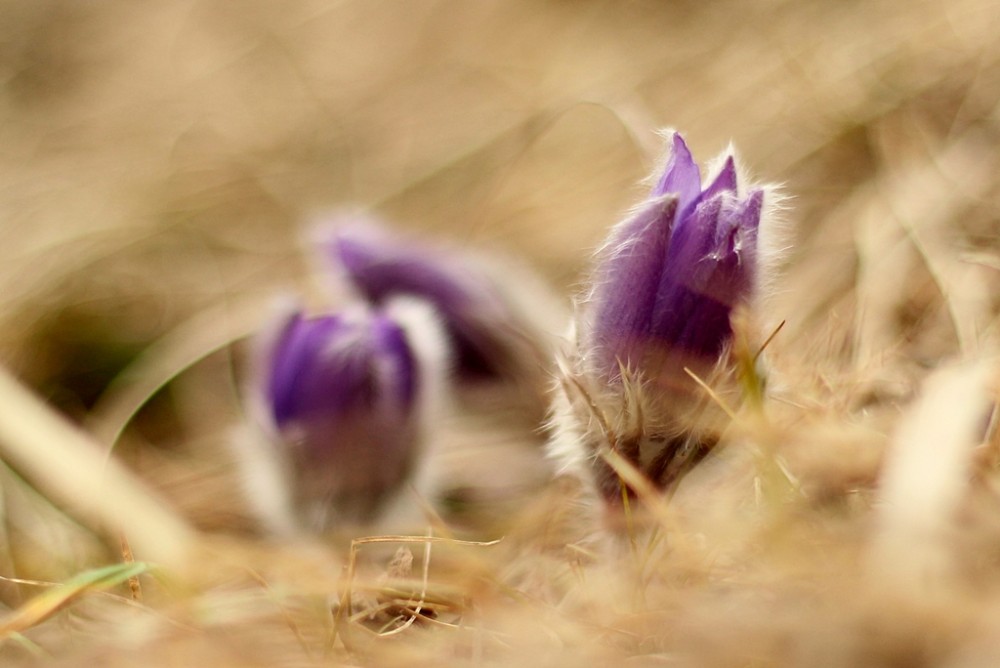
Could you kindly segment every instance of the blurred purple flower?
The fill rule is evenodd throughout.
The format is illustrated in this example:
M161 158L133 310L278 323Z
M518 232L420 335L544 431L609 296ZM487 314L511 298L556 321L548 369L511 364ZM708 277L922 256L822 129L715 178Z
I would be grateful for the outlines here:
M398 236L362 217L340 225L320 240L320 247L342 277L369 302L377 305L399 295L408 295L429 302L440 315L455 351L456 370L465 377L496 377L509 372L522 373L526 363L525 344L541 346L553 313L562 314L562 308L535 305L550 300L548 289L523 266L502 263L498 258L452 252Z
M325 527L331 520L370 521L413 473L418 457L429 368L441 363L421 356L419 346L414 345L414 335L389 312L356 310L329 315L307 316L297 311L285 316L264 352L259 387L264 417L292 471L292 502L313 526Z
M619 372L619 365L642 366L650 354L661 363L670 360L680 363L703 361L713 364L731 337L730 317L734 308L750 299L757 272L757 236L764 196L762 188L739 194L734 159L727 156L718 174L703 188L700 172L680 134L673 134L670 160L645 202L613 230L600 255L581 338L598 371L613 379Z

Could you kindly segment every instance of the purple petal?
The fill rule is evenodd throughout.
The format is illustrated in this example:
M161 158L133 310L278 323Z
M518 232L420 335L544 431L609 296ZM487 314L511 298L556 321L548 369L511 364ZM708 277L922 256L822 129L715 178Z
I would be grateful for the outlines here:
M755 189L744 199L740 203L739 207L734 208L731 215L734 219L734 224L742 230L743 232L754 240L754 250L756 250L756 237L762 213L764 197L764 190L760 189Z
M606 254L597 270L591 302L593 310L585 346L595 352L597 365L612 376L617 373L618 362L629 363L635 346L649 337L650 320L663 273L678 204L675 195L665 195L653 201L629 219L617 226L606 246Z
M295 313L290 318L273 346L269 378L267 384L267 396L276 423L280 425L292 419L304 410L303 397L305 384L315 381L315 362L321 350L343 325L337 317L309 320L299 313Z
M706 268L700 261L711 252L722 203L717 199L701 203L677 231L666 259L666 269L662 276L651 316L651 339L666 350L703 355L715 355L729 334L729 306L707 298L699 292L697 274L703 274Z
M702 193L701 198L703 201L720 195L725 192L736 193L737 187L737 178L734 157L728 156L720 172L708 187L706 187Z
M335 264L343 269L348 279L367 300L378 306L394 295L413 295L431 303L443 317L446 328L456 347L459 368L474 375L493 375L497 370L503 347L498 331L509 323L507 310L488 281L454 257L416 244L398 241L372 227L357 227L341 230L328 244L329 253Z
M675 194L678 199L678 208L683 211L692 202L697 198L701 190L701 182L700 171L680 133L674 133L672 140L672 151L663 174L651 193L651 197L657 197L667 194Z
M459 312L468 307L470 296L463 282L476 279L456 271L443 269L447 264L444 258L436 257L418 248L399 249L387 240L367 239L342 233L336 237L331 245L331 250L354 284L368 299L377 304L394 295L405 294L414 294L434 302L444 313Z
M416 384L416 363L403 329L388 317L378 316L374 324L373 333L376 347L385 363L380 370L382 377L379 385L403 407L410 407L415 400Z
M678 225L666 261L667 267L661 280L651 320L651 335L663 345L685 353L709 357L717 355L731 336L730 316L734 307L748 297L752 286L756 247L756 230L759 220L763 191L755 191L748 199L739 201L729 197L717 197L702 201L684 223Z
M312 420L341 418L353 412L395 412L403 416L412 405L416 388L414 361L402 328L384 316L371 316L355 321L336 315L308 319L294 313L273 346L266 394L275 422L279 428L292 422L307 423Z
M700 264L700 273L696 274L694 279L700 293L718 301L733 306L745 300L751 291L756 277L757 256L757 232L762 208L764 192L756 189L747 198L740 200L724 198L715 238L715 244L706 258Z
M721 170L707 187L693 198L689 200L687 204L680 212L678 217L679 225L683 225L690 217L692 212L704 201L720 196L725 193L730 193L735 195L737 186L736 172L734 160L731 156L726 159Z

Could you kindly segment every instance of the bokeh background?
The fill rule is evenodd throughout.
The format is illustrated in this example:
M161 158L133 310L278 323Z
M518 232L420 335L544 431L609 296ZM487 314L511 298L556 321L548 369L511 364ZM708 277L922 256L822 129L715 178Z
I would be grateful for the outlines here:
M312 288L301 232L344 207L372 210L403 230L525 258L568 300L579 287L592 249L635 198L661 150L658 128L681 129L699 160L706 160L733 144L754 177L783 187L788 246L766 323L788 322L773 346L793 376L800 363L821 369L838 407L891 413L912 396L916 381L943 360L991 349L1000 310L1000 11L988 0L759 1L455 0L120 1L4 0L0 4L0 360L41 396L118 452L200 528L238 534L254 533L217 446L222 426L240 419L245 337L261 324L276 293ZM19 573L69 573L105 548L70 533L62 547L38 521L15 519L21 492L8 491L5 563ZM4 603L14 607L24 592L7 588Z
M344 206L374 209L402 227L522 254L562 288L570 288L609 224L633 201L660 148L656 128L680 128L703 160L734 143L758 179L784 183L794 230L788 262L823 263L824 294L811 294L813 308L855 280L869 251L853 232L892 237L897 227L942 240L974 259L994 249L995 108L998 91L994 9L986 2L866 3L761 2L750 5L675 2L355 2L221 3L202 1L135 7L131 3L9 2L3 7L3 328L5 357L70 412L85 413L117 366L193 314L234 298L294 283L303 273L297 236L307 223Z

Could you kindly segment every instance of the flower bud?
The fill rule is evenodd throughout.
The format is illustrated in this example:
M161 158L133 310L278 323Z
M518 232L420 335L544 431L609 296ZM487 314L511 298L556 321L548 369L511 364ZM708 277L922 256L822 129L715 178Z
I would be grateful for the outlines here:
M265 443L259 443L257 454L267 457L279 474L267 482L276 493L253 481L262 477L248 474L250 495L260 494L280 500L255 499L271 529L283 532L298 528L324 529L336 523L369 523L387 511L422 466L424 432L443 381L445 361L441 331L428 306L403 300L378 311L361 309L311 316L296 310L283 315L261 355L254 393L258 405L256 411Z
M661 489L670 485L713 446L718 437L718 415L687 371L706 379L729 373L733 312L752 303L759 282L758 237L767 189L740 187L735 158L726 156L716 174L703 185L699 168L679 134L673 134L671 156L648 196L628 217L613 228L598 254L589 292L578 312L574 345L563 364L560 390L556 393L550 453L567 469L595 482L598 493L610 502L621 498L622 483L599 455L602 448L614 449Z

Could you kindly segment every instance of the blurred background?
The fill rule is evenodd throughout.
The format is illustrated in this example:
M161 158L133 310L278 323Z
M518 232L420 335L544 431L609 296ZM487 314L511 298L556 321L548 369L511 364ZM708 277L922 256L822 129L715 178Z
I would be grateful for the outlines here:
M263 608L283 634L285 660L330 645L330 596L340 585L340 553L291 548L277 559L250 558L246 550L263 549L239 493L226 440L243 415L249 337L268 319L276 294L320 290L301 237L308 226L344 208L372 210L400 229L474 249L516 255L540 272L567 303L580 288L592 250L645 189L640 183L661 156L660 128L680 129L701 163L734 145L753 179L782 184L787 250L759 324L768 331L787 321L769 350L777 387L792 388L793 401L774 403L790 463L817 492L788 506L763 507L746 523L740 490L707 487L688 523L696 546L721 525L705 563L671 555L659 584L660 617L622 612L604 596L633 597L627 575L596 572L596 596L545 618L552 629L579 613L586 623L559 634L534 624L540 607L511 606L506 587L563 604L552 592L576 583L583 558L557 536L525 534L551 519L542 503L535 524L497 549L493 561L434 562L458 584L456 634L467 628L460 611L479 594L496 619L514 618L562 666L567 647L597 648L595 664L606 665L612 643L629 656L681 639L711 653L728 618L733 657L694 665L738 665L814 632L822 662L847 627L864 643L896 642L901 656L939 638L942 618L953 628L989 630L979 612L905 617L912 606L868 601L869 580L841 586L841 576L855 573L871 525L870 500L886 435L912 400L918 381L943 361L997 350L1000 300L1000 12L991 0L675 0L164 0L0 0L0 363L154 485L196 527L235 538L232 555L205 561L206 603L143 579L148 605L173 606L160 624L191 644L190 665L203 665L221 637L238 665L279 665L255 648L279 636L258 633ZM463 474L443 511L511 518L507 504L541 498L550 471L539 463L542 433L511 404L482 402L475 423L455 430L453 469ZM5 464L0 467L0 574L60 582L91 565L122 561L120 546ZM965 593L996 577L998 433L993 417L992 482L978 486L983 512L963 516L974 542L945 542L980 565ZM85 640L79 631L115 605L142 622L122 586L118 598L87 597L87 607L37 627L22 656ZM0 578L4 621L39 589ZM91 635L95 646L151 637L144 626L128 637L116 621ZM832 625L799 591L823 590ZM774 644L759 647L761 626L775 626ZM892 665L943 665L928 654ZM711 499L730 524L710 518L703 499ZM759 561L768 540L779 557ZM305 603L276 591L310 593ZM427 665L447 655L430 646ZM285 617L307 610L298 628Z
M49 402L111 443L136 467L157 468L153 479L208 528L240 528L239 503L221 503L225 464L201 460L221 427L240 416L240 341L266 317L273 295L309 282L300 234L308 225L345 206L372 209L402 229L524 257L569 300L605 231L642 192L640 184L662 151L656 129L680 129L702 162L733 144L756 179L783 184L789 247L767 322L789 321L775 348L854 374L877 366L875 395L906 395L912 375L944 358L980 349L996 332L1000 277L998 205L1000 124L1000 14L985 0L760 1L512 0L169 1L2 0L0 29L0 358Z

